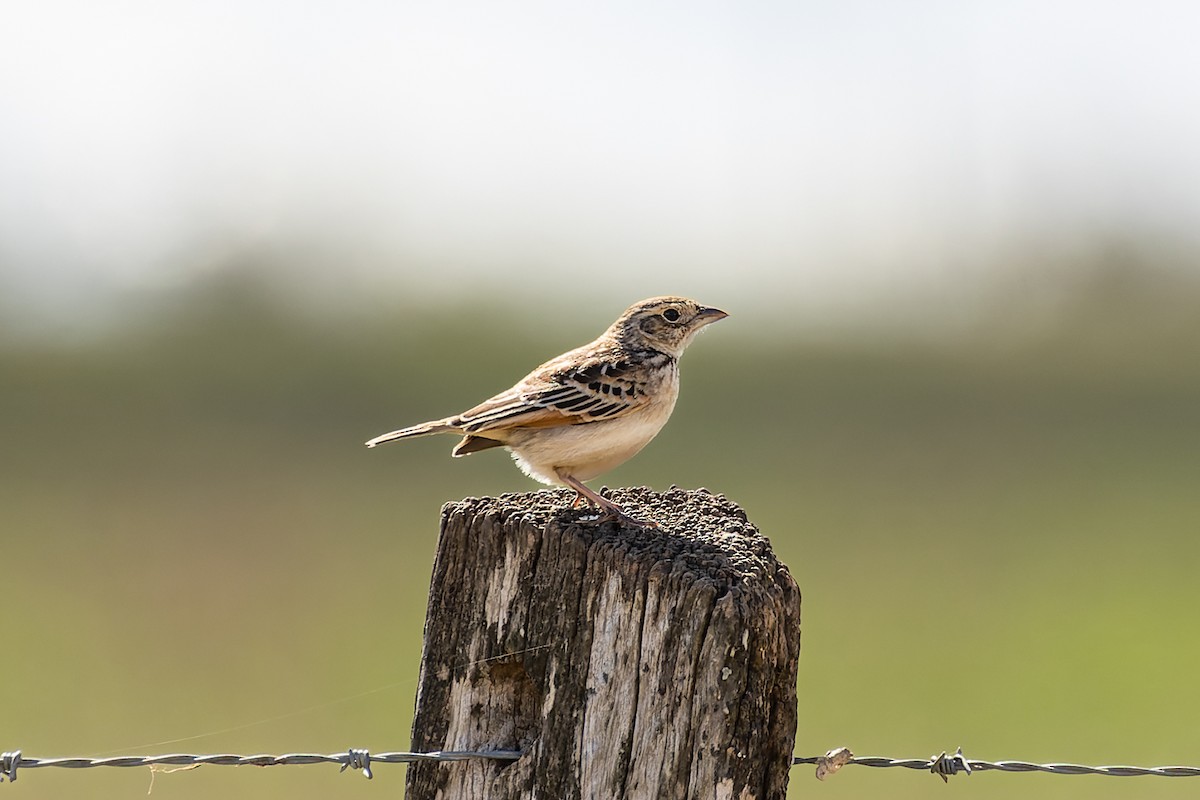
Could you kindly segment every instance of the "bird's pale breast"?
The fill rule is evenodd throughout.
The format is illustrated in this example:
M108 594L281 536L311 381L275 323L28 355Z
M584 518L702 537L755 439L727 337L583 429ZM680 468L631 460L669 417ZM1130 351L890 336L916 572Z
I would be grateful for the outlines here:
M671 416L677 396L677 378L672 374L655 394L656 400L643 409L617 418L582 424L542 428L520 429L512 431L508 444L519 467L532 478L548 484L562 483L557 473L562 471L582 481L587 481L614 468L632 457L654 438Z

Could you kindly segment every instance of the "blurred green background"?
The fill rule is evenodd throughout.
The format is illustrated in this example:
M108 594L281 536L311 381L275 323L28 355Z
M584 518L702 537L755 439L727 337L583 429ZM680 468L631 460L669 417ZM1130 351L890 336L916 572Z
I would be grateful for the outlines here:
M1025 311L1009 299L975 328L933 341L898 331L807 337L775 334L762 314L740 308L696 342L684 360L682 398L673 421L646 452L597 483L706 486L741 502L792 569L804 595L798 752L812 755L842 744L861 754L919 757L962 744L970 757L1151 765L1200 762L1196 567L1200 562L1200 359L1200 286L1102 267L1053 326L1014 338L1011 323ZM449 438L433 437L370 452L360 443L373 434L460 408L507 385L532 365L597 333L621 308L577 299L575 320L552 320L511 307L467 300L450 310L397 304L376 313L318 319L284 304L247 268L161 303L102 336L66 343L6 336L0 349L2 470L4 655L0 662L3 746L40 757L118 752L269 752L403 749L407 743L439 505L463 496L532 488L499 451L452 461ZM986 775L956 779L949 790L914 772L853 769L817 786L808 767L795 769L793 795L920 797L936 789L984 796L1184 797L1195 792L1185 780ZM367 795L398 791L402 768L379 766L374 784L318 767L270 770L210 768L156 777L154 797ZM5 790L28 798L137 796L150 783L147 771L38 771Z
M962 745L968 757L1110 764L1200 764L1200 147L1200 4L989 0L536 3L383 3L46 0L7 7L0 36L0 748L38 757L129 753L389 750L407 746L439 507L460 497L536 488L497 451L451 460L448 436L365 450L367 437L463 409L510 385L535 365L597 335L633 300L682 293L732 312L685 355L682 396L672 422L645 452L595 484L707 487L740 502L792 569L804 593L798 752L923 757ZM807 767L794 770L792 796L1193 797L1197 780L982 774L950 782L908 771L848 769L821 786ZM403 768L380 765L374 783L323 766L271 770L208 768L156 777L155 798L398 796ZM142 796L151 774L141 770L29 771L0 793L27 798Z

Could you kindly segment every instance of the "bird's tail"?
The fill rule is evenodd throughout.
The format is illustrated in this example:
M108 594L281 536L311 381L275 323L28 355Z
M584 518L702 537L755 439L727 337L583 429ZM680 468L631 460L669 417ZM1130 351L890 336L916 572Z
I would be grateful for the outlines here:
M450 418L429 422L383 434L370 440L365 443L367 447L372 448L381 444L401 439L445 432L460 431L458 427L450 424Z

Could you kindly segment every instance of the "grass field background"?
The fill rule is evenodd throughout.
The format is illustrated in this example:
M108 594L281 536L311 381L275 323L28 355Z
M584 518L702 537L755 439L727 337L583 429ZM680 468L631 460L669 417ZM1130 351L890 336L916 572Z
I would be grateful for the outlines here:
M798 751L809 756L845 744L861 755L921 757L962 745L968 757L1105 764L1200 764L1200 301L1195 285L1135 283L1118 294L1086 293L1035 329L1001 306L959 330L930 338L883 325L820 336L798 334L773 311L739 309L700 338L683 360L683 393L673 421L644 453L596 484L707 487L740 502L790 566L804 593ZM536 488L497 451L452 461L450 438L434 437L368 452L360 443L379 432L462 409L510 384L536 363L595 336L620 309L575 301L568 320L532 318L513 304L466 300L452 307L393 306L318 318L294 311L253 286L234 282L187 294L93 337L58 341L8 336L0 347L0 609L0 748L36 756L184 752L282 753L407 747L439 506L460 497ZM820 786L806 767L794 769L792 796L917 798L924 796L1150 798L1194 797L1196 781L984 774L941 782L916 772L851 768ZM328 767L208 768L155 777L155 798L399 796L403 768L380 765L371 783ZM152 777L141 770L23 771L12 798L142 797Z

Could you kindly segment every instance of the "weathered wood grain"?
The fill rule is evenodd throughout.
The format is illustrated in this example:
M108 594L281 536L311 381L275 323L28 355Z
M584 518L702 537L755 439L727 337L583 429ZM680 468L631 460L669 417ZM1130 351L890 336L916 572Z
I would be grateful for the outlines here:
M785 795L796 729L796 673L799 650L800 594L786 567L776 560L769 544L734 503L705 491L615 490L611 496L635 514L655 518L660 530L633 530L587 520L588 511L568 509L572 492L552 491L467 500L446 505L431 586L412 746L416 750L521 749L526 754L516 762L421 763L408 767L407 796L413 800L541 798L559 800L578 798L755 798L781 800Z

